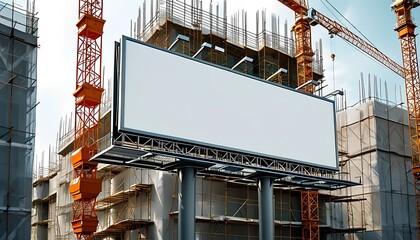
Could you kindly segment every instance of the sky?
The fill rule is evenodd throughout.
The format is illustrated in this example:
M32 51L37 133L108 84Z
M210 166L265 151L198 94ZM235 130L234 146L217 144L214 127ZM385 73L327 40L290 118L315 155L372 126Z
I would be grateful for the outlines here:
M36 0L36 11L39 18L39 26L38 72L37 99L40 103L37 107L37 121L35 154L40 156L43 151L47 151L49 144L55 145L60 119L74 111L74 98L72 94L75 88L77 29L75 25L77 21L77 0L61 0L57 1L45 0ZM320 26L314 26L312 30L312 42L322 39L323 43L324 73L327 86L323 93L333 92L333 87L345 90L347 95L347 105L352 105L359 100L359 87L360 73L364 73L367 85L367 74L376 75L382 82L382 98L385 98L383 82L387 80L389 96L392 102L400 103L400 87L405 92L403 79L391 71L372 60L338 37L330 38L328 32ZM337 19L338 13L333 11L328 2L336 8L372 42L382 52L398 63L402 65L400 45L397 34L394 30L396 19L395 15L390 8L392 1L377 1L355 0L350 1L336 0L309 0L309 5L333 20L339 20L347 27L360 36L350 25L341 18ZM112 1L104 0L104 19L106 20L103 38L103 63L106 68L105 79L112 77L113 51L114 41L119 41L122 35L130 35L130 21L136 19L138 8L144 0L128 1ZM273 12L280 16L280 22L288 21L290 29L294 20L294 13L275 0L228 0L228 16L239 10L245 9L248 13L248 19L255 19L255 11L266 9L269 17ZM420 8L412 11L414 18L420 19ZM26 0L15 0L16 5L26 6ZM329 56L333 53L336 57L334 63ZM208 6L209 0L203 0L203 6ZM6 0L5 3L12 3L12 0Z

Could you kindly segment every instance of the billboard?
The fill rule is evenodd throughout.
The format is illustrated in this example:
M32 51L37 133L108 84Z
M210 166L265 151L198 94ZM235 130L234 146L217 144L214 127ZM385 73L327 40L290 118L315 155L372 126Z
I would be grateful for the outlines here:
M329 100L306 94L260 79L248 76L228 69L152 46L123 36L122 44L119 92L118 127L119 131L212 147L253 155L306 164L329 169L338 169L334 102Z

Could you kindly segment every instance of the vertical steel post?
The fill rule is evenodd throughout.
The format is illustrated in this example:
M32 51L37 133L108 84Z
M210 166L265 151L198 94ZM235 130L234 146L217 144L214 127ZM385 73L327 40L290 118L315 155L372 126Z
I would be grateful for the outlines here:
M185 167L178 170L179 187L178 196L178 209L179 213L178 222L178 239L187 240L195 240L195 207L196 193L196 169L192 167Z
M258 194L259 216L259 240L274 240L274 226L273 195L273 182L272 178L268 177L262 177L257 179L258 189Z

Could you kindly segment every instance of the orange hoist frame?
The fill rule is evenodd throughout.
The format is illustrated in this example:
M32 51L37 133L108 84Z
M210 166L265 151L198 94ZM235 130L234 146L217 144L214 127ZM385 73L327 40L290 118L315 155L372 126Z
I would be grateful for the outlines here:
M102 48L102 36L105 20L102 19L103 8L103 4L102 0L79 0L79 9L78 16L79 20L76 25L78 29L76 80L76 88L73 94L75 98L75 127L74 150L71 159L74 170L74 178L70 184L69 191L73 198L73 213L72 226L75 234L78 240L85 239L93 239L93 234L96 230L98 223L96 208L96 198L101 191L101 180L96 178L97 163L88 161L97 151L97 142L99 135L99 129L100 107L102 94L104 90L101 86Z

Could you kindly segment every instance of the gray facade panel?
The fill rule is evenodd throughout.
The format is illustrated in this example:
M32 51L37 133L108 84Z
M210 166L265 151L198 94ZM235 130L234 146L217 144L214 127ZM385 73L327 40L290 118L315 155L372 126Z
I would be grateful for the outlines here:
M34 153L36 89L36 69L37 47L36 27L31 20L38 20L30 13L25 14L4 3L0 3L0 14L1 18L0 25L0 140L0 197L0 229L0 239L29 239L31 226L32 190L32 169Z

